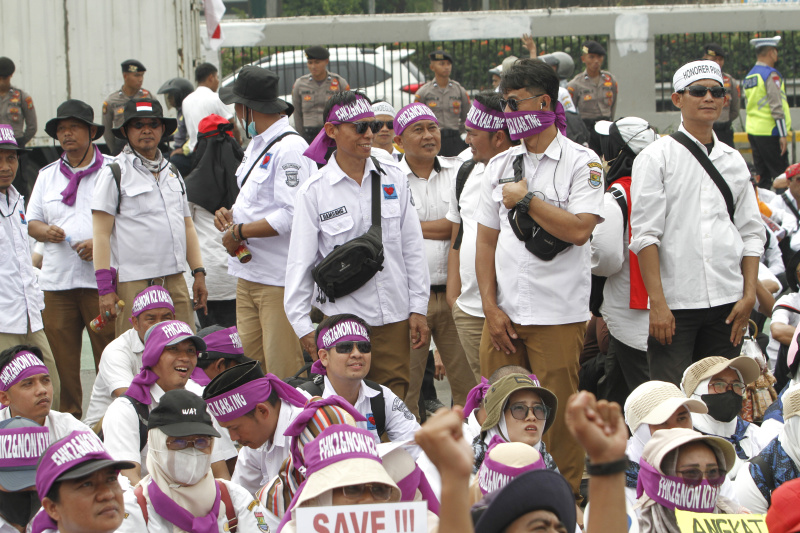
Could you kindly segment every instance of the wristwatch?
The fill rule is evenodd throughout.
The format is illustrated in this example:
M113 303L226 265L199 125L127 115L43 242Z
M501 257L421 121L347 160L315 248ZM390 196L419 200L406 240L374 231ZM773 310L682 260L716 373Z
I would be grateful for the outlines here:
M516 205L521 208L526 212L528 211L530 204L531 201L534 196L533 192L528 192Z
M192 277L195 277L197 273L204 273L202 274L206 275L206 269L203 267L199 267L197 268L192 270L191 273Z

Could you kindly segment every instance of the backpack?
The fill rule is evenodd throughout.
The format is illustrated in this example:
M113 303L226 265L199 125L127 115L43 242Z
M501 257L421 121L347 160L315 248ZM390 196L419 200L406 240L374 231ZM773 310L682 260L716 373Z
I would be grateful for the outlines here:
M461 212L460 202L460 198L467 180L471 174L476 164L475 160L471 159L464 162L457 173L455 189L458 211ZM458 233L452 247L455 250L459 250L463 236L463 221L461 221Z
M603 276L598 276L591 274L591 287L589 307L592 314L597 317L601 318L600 308L604 300L603 292L607 277ZM606 192L610 192L621 209L623 217L623 234L626 234L626 230L628 223L628 213L627 202L623 191L618 188L611 188L610 185Z
M108 165L118 189L118 198L117 202L116 213L120 215L120 207L122 198L121 185L121 169L118 163L114 162ZM170 171L180 178L180 174L177 168L173 163L169 163ZM187 194L183 183L179 178L179 182L181 185L181 191L182 195Z
M216 482L220 490L221 499L225 505L227 522L225 531L232 533L237 532L238 521L232 501L226 484L216 480ZM146 525L149 520L149 514L147 508L147 503L143 493L143 485L137 484L134 489L134 493L143 515Z
M120 397L126 398L133 406L139 421L139 447L140 453L147 444L148 436L149 406L125 394ZM98 436L102 442L104 439L104 433L102 428L98 434Z

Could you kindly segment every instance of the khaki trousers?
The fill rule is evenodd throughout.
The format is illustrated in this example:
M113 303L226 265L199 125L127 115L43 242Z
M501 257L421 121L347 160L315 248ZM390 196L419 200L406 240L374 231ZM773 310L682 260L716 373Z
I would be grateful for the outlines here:
M175 310L175 319L187 323L193 331L196 331L193 301L182 273L152 279L153 284L162 286L170 293ZM130 321L132 312L133 300L138 294L150 285L150 279L118 283L117 294L125 303L122 313L118 314L115 325L115 333L117 337L133 327Z
M555 421L543 438L548 450L553 456L561 472L573 488L574 494L578 495L584 467L584 451L570 433L565 422L565 410L568 398L578 390L579 355L582 349L585 331L587 326L585 322L571 324L540 326L532 325L528 326L512 325L520 338L513 343L517 352L507 355L503 352L494 349L488 327L484 326L480 349L481 370L483 375L488 377L499 367L507 365L519 365L530 369L538 378L542 386L553 392L558 398L558 408Z
M457 331L455 323L444 292L431 292L429 300L427 315L427 323L436 346L442 358L454 403L463 406L468 393L476 384L475 376L468 362ZM430 346L430 341L420 348L410 350L410 383L408 392L405 398L405 402L409 409L419 418L418 402Z
M61 388L57 365L56 364L46 336L43 329L33 332L30 329L30 324L28 324L28 333L22 334L0 333L0 352L12 347L23 344L32 345L40 348L43 353L45 366L48 368L53 388L53 395L51 409L58 411L60 408L60 402Z
M465 312L455 302L452 309L452 315L458 334L463 349L470 367L474 375L476 384L480 381L481 377L479 352L480 354L480 345L485 318L473 316Z
M243 344L245 355L260 362L264 370L284 379L293 375L304 365L301 344L285 314L284 301L284 288L257 283L239 278L237 285L236 312L238 333Z
M367 378L388 388L399 398L405 398L409 387L409 375L410 329L408 320L379 326L371 326L371 334L372 354L370 368Z
M99 313L98 289L81 288L61 291L44 291L45 308L42 313L45 334L51 347L61 382L60 411L73 414L76 418L81 419L83 398L80 375L81 365L81 351L83 330L87 329L94 357L95 370L98 369L101 356L106 345L114 339L115 331L114 325L110 324L103 328L99 334L88 328L89 324Z

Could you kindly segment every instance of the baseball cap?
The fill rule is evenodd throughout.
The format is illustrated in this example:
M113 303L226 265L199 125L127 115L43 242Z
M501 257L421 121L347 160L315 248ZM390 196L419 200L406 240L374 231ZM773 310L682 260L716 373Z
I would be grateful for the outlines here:
M50 445L50 436L48 427L41 426L32 420L21 417L13 417L0 422L0 449L5 451L0 460L0 485L7 491L16 492L35 485L37 463L44 452Z
M494 436L490 443L486 454L477 475L477 481L480 491L483 495L501 489L518 476L528 471L545 469L546 465L542 456L533 446L519 442L504 442L498 436Z
M658 134L649 124L646 120L638 117L623 117L613 122L604 120L598 121L595 125L595 130L598 134L606 136L620 136L616 139L620 141L632 151L634 155L638 155L644 148L659 138Z
M757 362L752 358L745 356L741 356L731 359L719 356L711 356L696 362L689 366L684 373L683 378L681 383L681 387L687 397L691 397L700 382L717 374L727 368L731 368L737 370L745 384L753 383L760 375L760 368ZM701 394L707 394L704 390Z
M13 127L6 124L0 124L0 149L9 150L15 150L18 152L26 152L31 150L19 146L14 135Z
M182 437L190 435L201 435L217 437L221 436L213 425L212 419L202 398L193 392L183 389L176 389L166 392L162 397L158 406L151 411L148 421L148 430L157 428L167 435L173 437Z
M173 320L155 324L148 329L144 337L144 341L145 347L142 356L142 363L144 367L152 367L157 363L163 352L166 347L175 345L185 340L190 340L194 343L198 353L206 350L207 348L204 340L196 335L192 331L189 325L179 320Z
M625 403L624 410L625 420L630 429L631 433L635 433L639 426L643 423L651 425L664 423L672 416L679 407L684 406L691 412L706 414L708 411L707 407L702 401L686 397L674 384L656 380L652 380L644 383L632 391Z
M218 325L213 325L198 331L197 335L205 341L206 345L206 350L199 353L198 360L230 359L235 361L240 365L254 360L245 356L243 346L236 326L225 328Z
M531 390L540 396L543 402L550 410L542 433L546 433L554 421L556 416L558 402L555 394L540 385L538 381L534 381L530 376L522 374L510 374L493 383L486 393L484 399L484 405L487 415L481 429L487 431L498 424L504 408L511 394L520 390Z
M795 479L782 484L771 493L771 503L768 511L766 515L766 523L769 533L793 533L800 532L800 508L797 504L800 499L800 479Z
M800 386L789 387L783 395L782 399L783 405L783 415L785 421L792 417L800 415Z

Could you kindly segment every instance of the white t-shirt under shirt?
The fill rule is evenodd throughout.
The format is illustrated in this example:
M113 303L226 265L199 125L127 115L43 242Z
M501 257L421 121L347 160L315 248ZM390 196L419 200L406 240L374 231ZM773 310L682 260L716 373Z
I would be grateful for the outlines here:
M200 121L209 115L216 114L227 120L233 119L233 113L230 107L225 105L220 99L217 93L204 86L198 86L195 90L184 99L181 107L186 125L188 135L189 149L193 151L197 143L199 125Z
M45 420L44 426L49 429L51 443L67 436L73 431L87 431L90 429L83 423L70 414L57 411L51 410ZM11 418L10 408L6 407L0 410L0 421L7 420Z
M189 208L196 231L202 252L203 265L206 270L206 284L209 301L218 301L235 300L236 292L237 278L228 274L228 261L230 257L222 243L223 234L214 225L215 215L198 205L190 202ZM191 295L194 279L188 264L183 274Z

